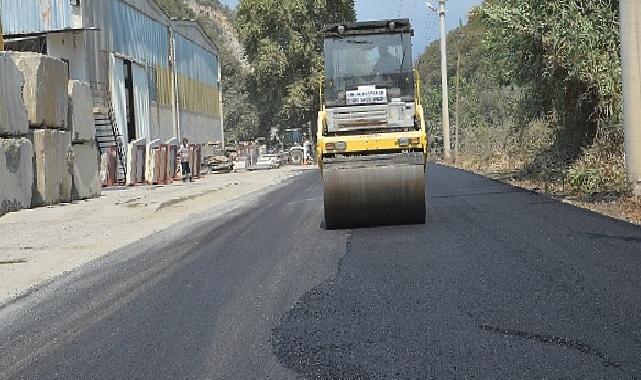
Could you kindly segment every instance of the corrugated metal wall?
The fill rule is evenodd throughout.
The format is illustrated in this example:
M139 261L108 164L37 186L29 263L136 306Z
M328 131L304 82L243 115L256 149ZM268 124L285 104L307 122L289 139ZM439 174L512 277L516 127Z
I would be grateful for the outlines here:
M179 73L178 78L178 96L180 108L187 111L195 112L217 118L220 116L220 103L219 92L217 88L189 78Z
M211 86L217 88L218 84L218 61L217 56L179 34L175 32L177 70L179 74L185 75L189 78Z
M113 35L113 48L115 52L135 59L140 63L163 68L167 68L169 64L169 35L168 27L146 15L120 0L111 0L111 11L112 23L111 27Z
M173 69L170 65L170 20L162 15L151 16L138 9L156 9L155 4L150 7L151 0L83 0L83 19L87 25L97 27L101 32L87 34L88 49L92 49L95 57L89 57L93 72L90 80L96 85L109 83L108 68L113 57L111 53L130 59L146 67L149 78L149 88L151 98L167 108L171 107L173 96ZM208 50L196 42L201 36L191 36L192 30L174 33L176 53L177 88L179 108L184 112L192 113L204 119L211 118L217 121L221 118L219 63L217 53ZM71 0L0 0L2 23L6 33L16 34L34 32L43 32L73 27L73 12L78 13L71 4ZM111 66L116 71L115 76L119 76L122 69Z
M158 103L164 106L171 107L173 96L172 97L173 85L173 75L170 69L156 69L156 81L157 99Z
M0 0L0 13L2 18L3 34L17 34L57 30L72 27L72 6L69 0Z
M176 66L178 74L178 96L180 108L185 110L207 115L213 117L219 117L221 112L220 108L218 82L218 57L213 53L207 50L179 34L175 32L176 56Z

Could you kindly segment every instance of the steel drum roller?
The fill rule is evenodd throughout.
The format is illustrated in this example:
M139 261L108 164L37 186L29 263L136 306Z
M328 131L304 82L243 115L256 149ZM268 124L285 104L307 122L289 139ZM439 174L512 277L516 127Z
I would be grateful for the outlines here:
M380 161L374 160L326 163L323 172L325 215L325 221L327 229L368 227L372 226L404 224L420 224L425 223L425 163L410 159L403 163L384 160Z

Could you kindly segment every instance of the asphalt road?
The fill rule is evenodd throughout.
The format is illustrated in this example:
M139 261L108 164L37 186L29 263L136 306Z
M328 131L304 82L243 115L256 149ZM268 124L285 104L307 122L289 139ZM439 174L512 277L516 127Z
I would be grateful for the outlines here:
M205 215L193 224L169 230L63 277L0 310L0 378L154 379L354 378L641 378L641 229L462 171L431 165L428 177L428 224L326 232L322 227L322 192L318 172L303 173L285 187L215 220Z

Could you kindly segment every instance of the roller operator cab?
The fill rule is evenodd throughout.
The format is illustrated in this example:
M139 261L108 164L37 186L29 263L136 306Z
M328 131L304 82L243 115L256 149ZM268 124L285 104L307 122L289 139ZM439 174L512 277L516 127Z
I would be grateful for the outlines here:
M363 227L398 224L419 224L425 222L425 174L427 154L427 140L423 110L419 100L419 81L413 67L411 38L413 33L408 19L391 20L330 25L325 28L325 74L322 93L321 109L318 119L317 154L323 177L325 217L326 227L330 229Z

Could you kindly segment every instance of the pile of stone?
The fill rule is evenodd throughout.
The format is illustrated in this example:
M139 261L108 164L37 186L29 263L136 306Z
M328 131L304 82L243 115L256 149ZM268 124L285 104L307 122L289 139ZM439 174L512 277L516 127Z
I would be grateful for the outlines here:
M99 164L95 136L91 90L87 84L69 80L66 63L58 59L34 53L23 53L7 52L0 55L0 214L23 208L50 205L94 197L100 195Z

